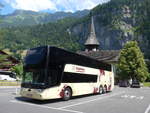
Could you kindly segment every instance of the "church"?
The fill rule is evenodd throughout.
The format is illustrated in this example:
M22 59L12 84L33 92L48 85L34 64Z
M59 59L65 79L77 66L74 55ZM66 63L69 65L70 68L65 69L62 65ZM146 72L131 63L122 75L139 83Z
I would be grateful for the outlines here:
M118 61L120 50L101 50L99 47L100 44L97 38L96 37L94 23L93 16L91 19L91 24L90 33L88 37L87 38L87 39L84 44L85 48L85 50L83 51L78 51L77 53L82 55L87 56L91 58L98 59L96 60L102 61L107 63L112 64L114 71L115 73L116 68L115 70L115 66L114 63L115 65Z

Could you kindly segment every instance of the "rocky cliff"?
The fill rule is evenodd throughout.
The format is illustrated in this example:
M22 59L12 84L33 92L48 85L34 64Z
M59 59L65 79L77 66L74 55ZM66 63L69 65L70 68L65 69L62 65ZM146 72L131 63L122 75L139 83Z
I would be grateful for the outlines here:
M100 43L100 49L109 50L114 50L121 49L126 42L130 40L136 40L138 41L141 48L145 53L149 52L150 42L149 43L150 19L150 9L149 11L150 5L150 1L148 0L111 0L111 1L105 4L101 5L98 6L91 11L91 14L84 18L82 21L76 24L70 28L71 29L73 35L74 34L81 38L80 39L79 42L83 45L90 31L90 23L91 15L94 17L95 32Z

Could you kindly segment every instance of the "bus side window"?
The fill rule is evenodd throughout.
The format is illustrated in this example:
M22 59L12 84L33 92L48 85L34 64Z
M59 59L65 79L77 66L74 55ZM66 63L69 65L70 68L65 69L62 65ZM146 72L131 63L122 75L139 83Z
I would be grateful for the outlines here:
M86 74L72 73L65 72L63 76L62 83L87 83L94 82L92 83L97 82L97 75L90 75Z
M58 82L57 83L58 79L57 81L58 74L58 70L53 69L49 69L48 74L48 85L53 86L57 84Z

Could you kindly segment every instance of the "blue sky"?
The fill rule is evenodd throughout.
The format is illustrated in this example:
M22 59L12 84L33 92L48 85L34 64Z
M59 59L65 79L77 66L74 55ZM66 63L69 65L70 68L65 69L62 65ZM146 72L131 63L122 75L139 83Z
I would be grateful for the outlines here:
M39 12L39 11L48 12L64 11L67 12L74 12L78 10L89 9L91 9L97 5L100 4L110 1L108 0L0 0L0 4L1 2L4 6L5 7L1 10L1 14L8 14L13 12L14 10L18 9L25 10L29 10Z

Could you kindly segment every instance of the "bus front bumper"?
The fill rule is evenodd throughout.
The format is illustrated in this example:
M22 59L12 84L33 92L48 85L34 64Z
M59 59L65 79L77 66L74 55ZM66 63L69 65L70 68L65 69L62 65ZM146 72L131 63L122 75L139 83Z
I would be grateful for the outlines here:
M45 100L45 98L43 97L45 97L43 92L36 91L38 90L36 89L32 89L22 88L20 92L20 95L23 97L34 99L41 100Z

